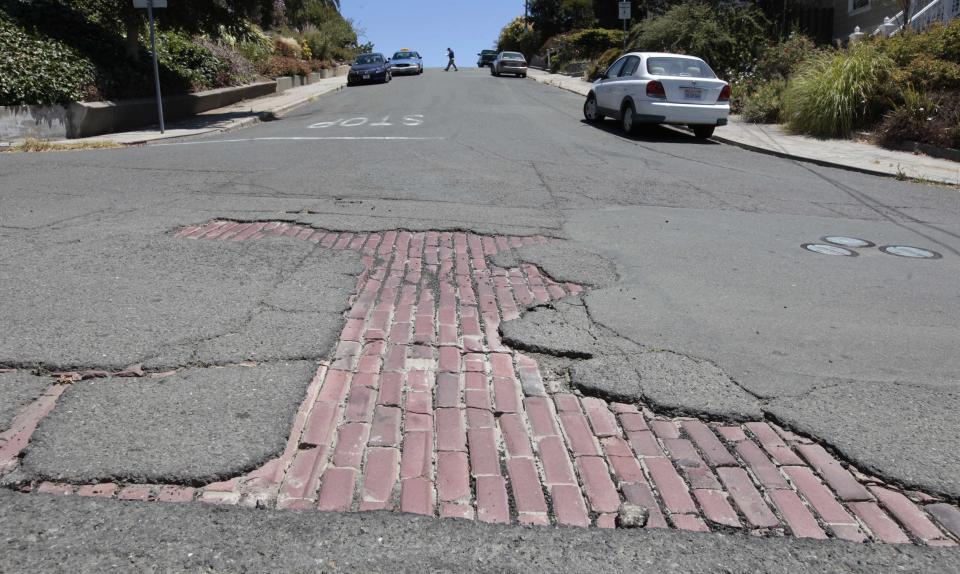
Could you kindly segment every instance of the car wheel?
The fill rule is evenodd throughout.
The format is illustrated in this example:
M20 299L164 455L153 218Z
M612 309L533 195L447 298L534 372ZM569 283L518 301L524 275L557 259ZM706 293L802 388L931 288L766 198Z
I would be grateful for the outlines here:
M625 134L632 134L636 131L635 110L633 103L629 102L623 105L621 112L621 126Z
M598 108L595 94L589 93L585 102L583 111L585 119L589 123L595 123L601 121L603 117Z
M695 137L699 139L706 139L710 138L713 134L715 130L715 126L705 126L701 125L699 126L693 126L692 125Z
M527 78L527 74L525 73L521 75L521 78Z

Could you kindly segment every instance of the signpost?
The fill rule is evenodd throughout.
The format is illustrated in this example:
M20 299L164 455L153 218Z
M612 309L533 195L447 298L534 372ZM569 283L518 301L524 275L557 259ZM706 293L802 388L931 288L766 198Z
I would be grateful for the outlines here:
M632 5L630 1L621 1L618 3L619 11L619 17L623 22L624 33L623 46L625 49L627 30L627 24L631 17Z
M158 112L159 125L161 134L165 132L161 90L159 75L158 59L156 47L154 18L153 9L167 8L167 0L133 0L134 8L146 8L148 12L150 35L151 49L153 64L156 96Z

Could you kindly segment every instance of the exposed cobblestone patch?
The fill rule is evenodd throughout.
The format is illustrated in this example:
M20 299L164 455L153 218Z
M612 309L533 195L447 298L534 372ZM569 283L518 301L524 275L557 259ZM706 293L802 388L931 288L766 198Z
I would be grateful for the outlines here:
M719 423L658 415L643 405L612 402L568 393L553 373L545 379L536 360L503 344L499 324L519 317L522 308L579 294L581 286L553 281L532 264L505 269L487 263L494 254L545 242L543 238L491 237L453 232L334 233L280 223L215 222L179 231L179 238L240 241L278 235L318 243L325 248L360 250L365 266L332 359L321 364L308 388L283 454L254 472L203 488L134 484L71 485L47 482L20 486L25 490L147 501L188 502L339 511L392 510L501 523L614 527L622 525L702 531L738 531L761 535L956 546L956 506L921 493L904 492L840 462L819 444L767 422ZM0 436L0 469L13 470L36 422L48 409L40 400L22 414L21 431Z

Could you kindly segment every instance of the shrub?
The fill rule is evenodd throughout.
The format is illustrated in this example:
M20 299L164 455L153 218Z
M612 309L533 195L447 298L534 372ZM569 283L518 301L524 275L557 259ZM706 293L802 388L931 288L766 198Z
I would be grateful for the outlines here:
M771 79L786 79L796 71L802 63L808 60L818 52L816 45L809 37L798 34L792 34L782 42L770 45L761 50L753 71L754 75L762 80Z
M90 61L62 42L28 34L20 29L0 11L0 105L41 104L55 104L84 99L95 95L95 68Z
M237 41L235 48L239 54L256 66L263 64L275 53L274 41L255 26L250 26L242 36Z
M880 49L894 60L899 66L907 66L919 56L936 55L941 59L960 64L960 19L954 19L945 25L938 23L922 33L910 32L882 39L879 43Z
M195 42L183 33L172 31L162 31L157 34L158 52L158 59L163 68L163 74L168 85L175 85L179 82L184 82L182 91L194 91L230 85L231 66L217 57L207 48Z
M276 77L296 75L306 75L310 73L311 69L308 63L302 60L295 58L283 56L272 56L261 69L261 73L270 77Z
M302 52L301 46L294 38L282 36L278 36L274 38L276 55L277 54L284 57L297 58L297 59L301 58Z
M593 61L588 67L585 73L586 79L591 81L601 77L623 52L621 48L611 48L606 51L598 58Z
M912 141L926 143L935 146L960 149L960 92L946 92L930 97L913 90L907 90L904 94L904 104L886 115L876 131L877 143L884 147L897 149L903 142Z
M740 112L744 121L755 123L777 123L781 117L782 94L787 82L782 79L775 79L762 84L753 92L743 98L742 105Z
M205 38L196 38L195 43L208 51L223 64L217 67L216 75L209 79L212 86L221 87L241 85L252 81L256 74L255 66L235 49L215 41Z
M628 39L628 45L633 49L644 51L661 51L681 53L700 57L709 63L720 76L732 77L744 69L746 63L753 62L759 53L768 43L767 34L770 24L759 10L752 8L712 6L701 2L691 2L674 6L661 16L645 20L633 28Z
M895 65L891 59L878 51L872 43L862 43L854 46L847 51L819 54L810 59L789 81L783 95L783 115L790 131L821 137L848 136L855 127L862 126L878 118L892 106L894 96L890 81Z
M933 58L922 54L916 58L908 65L897 71L896 82L903 86L912 86L927 90L938 89L951 89L960 88L960 64L949 61Z

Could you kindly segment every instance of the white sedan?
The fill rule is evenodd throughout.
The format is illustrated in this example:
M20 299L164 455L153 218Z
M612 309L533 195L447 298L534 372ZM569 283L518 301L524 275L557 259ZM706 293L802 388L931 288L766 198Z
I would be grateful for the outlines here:
M705 139L712 135L716 126L726 125L730 109L730 85L719 79L704 61L695 57L675 54L634 52L623 55L594 84L584 104L584 116L588 122L599 122L605 117L618 118L625 133L633 133L639 124L659 124L686 125L692 128L697 138Z

